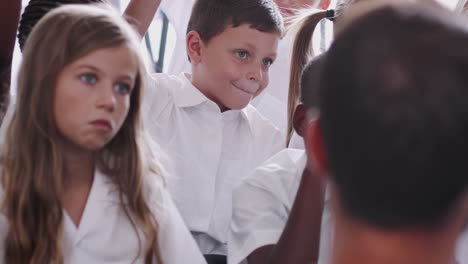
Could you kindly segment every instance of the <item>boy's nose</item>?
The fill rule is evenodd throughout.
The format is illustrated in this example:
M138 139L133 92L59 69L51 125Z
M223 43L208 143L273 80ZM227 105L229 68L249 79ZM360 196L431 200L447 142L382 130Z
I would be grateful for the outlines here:
M247 74L247 79L249 80L256 81L260 81L263 79L263 75L262 68L263 67L255 65L251 67L251 68Z

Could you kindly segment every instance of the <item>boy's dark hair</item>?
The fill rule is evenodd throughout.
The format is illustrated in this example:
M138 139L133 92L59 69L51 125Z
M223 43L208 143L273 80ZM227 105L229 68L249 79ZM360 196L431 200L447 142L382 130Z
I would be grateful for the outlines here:
M103 3L107 0L30 0L23 13L19 24L18 33L18 40L21 51L23 48L26 40L33 28L42 17L50 11L64 4L76 4L99 3Z
M301 95L301 100L304 106L308 109L315 108L319 107L319 94L321 85L320 80L321 74L324 66L325 60L325 53L324 53L317 56L309 62L307 63L302 72L300 85Z
M440 226L467 190L468 180L468 31L462 20L445 11L406 6L402 7L386 6L375 10L355 20L335 41L328 52L322 75L320 95L321 127L330 174L340 196L340 201L346 213L368 224L387 229L410 227L435 228Z
M248 24L253 28L263 32L275 32L282 35L283 31L283 24L281 15L275 3L271 0L197 0L193 6L191 16L188 24L187 33L191 31L197 31L200 35L202 40L207 43L214 37L223 32L227 26L231 26L236 27L244 24Z

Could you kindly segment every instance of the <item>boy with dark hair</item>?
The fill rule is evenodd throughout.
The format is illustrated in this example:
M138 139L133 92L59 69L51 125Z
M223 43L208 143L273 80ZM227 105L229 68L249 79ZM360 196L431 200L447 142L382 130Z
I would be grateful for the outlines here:
M264 92L250 103L264 116L275 124L280 130L286 138L288 93L289 79L290 60L292 53L292 49L295 32L289 29L284 35L278 45L278 55L275 62L270 69L270 81ZM161 2L161 9L167 16L175 31L176 39L172 55L169 59L169 66L163 70L170 74L177 74L181 72L191 72L191 68L190 63L187 59L186 46L186 32L191 10L195 0L172 0ZM330 4L330 0L273 0L277 4L286 25L294 20L293 17L306 10L326 9ZM246 16L250 11L246 10L246 14L238 12L235 16Z
M198 244L210 263L225 263L227 252L227 237L231 215L232 190L242 178L268 158L283 148L284 140L280 133L271 122L262 117L249 103L255 97L267 86L269 79L269 68L276 57L277 46L283 31L282 19L276 5L272 0L198 0L193 7L187 34L187 53L191 62L192 74L185 73L175 76L164 74L156 74L152 76L151 85L146 97L147 116L145 120L151 135L172 160L172 177L168 179L168 185L178 208Z
M464 225L467 213L468 167L465 160L468 155L468 106L465 101L468 96L468 29L463 20L445 11L413 6L409 5L377 7L369 13L354 20L338 36L328 52L321 83L323 87L320 97L320 119L308 125L305 140L308 150L314 150L314 156L309 155L309 168L315 163L319 171L327 171L332 181L331 198L335 221L335 236L331 264L368 263L431 264L452 263L455 243Z

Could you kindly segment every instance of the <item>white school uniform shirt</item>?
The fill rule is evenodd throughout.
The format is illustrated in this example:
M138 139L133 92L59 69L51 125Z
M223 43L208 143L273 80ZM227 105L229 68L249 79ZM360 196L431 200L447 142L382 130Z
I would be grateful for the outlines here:
M305 150L305 146L303 137L302 137L295 131L294 130L290 141L288 147L289 148L304 150Z
M294 34L287 34L284 38L280 40L278 47L278 54L276 60L271 66L269 72L270 80L269 84L263 92L252 101L252 105L256 107L261 114L273 122L275 126L279 128L284 138L283 142L285 145L287 121L287 107L289 80L290 63L294 38ZM162 1L160 8L167 16L176 33L176 40L172 57L169 63L168 69L164 69L164 73L175 74L182 72L191 72L191 65L187 58L186 45L186 31L194 0L172 0L170 1Z
M182 216L195 238L204 254L227 254L226 242L231 216L231 198L233 187L240 183L240 179L245 176L271 156L284 148L284 140L278 129L268 120L263 117L250 105L241 110L232 110L221 112L219 106L201 93L191 82L191 74L182 74L175 76L155 73L145 96L145 124L153 138L172 160L172 176L168 180L169 189Z
M468 264L468 229L466 229L463 233L458 240L457 244L456 253L456 260L459 262L456 264Z
M121 207L119 198L116 189L107 177L98 171L96 171L90 193L78 229L64 210L63 219L63 246L64 264L126 264L131 263L144 264L144 254L140 254L137 259L138 251L138 238L130 222ZM197 263L202 264L206 262L183 222L168 193L163 186L155 181L151 185L152 193L147 200L151 210L159 223L158 238L160 250L164 263L175 264ZM3 213L0 217L0 263L4 263L4 242L7 232L7 221ZM144 246L144 234L139 230L140 235Z
M248 263L246 259L251 253L262 246L273 245L277 243L285 227L295 199L301 180L303 172L306 166L307 159L305 151L296 149L285 149L268 160L242 181L241 185L236 188L233 193L233 215L228 243L228 264ZM331 247L332 230L333 220L329 206L328 197L326 197L322 219L319 263L328 264Z

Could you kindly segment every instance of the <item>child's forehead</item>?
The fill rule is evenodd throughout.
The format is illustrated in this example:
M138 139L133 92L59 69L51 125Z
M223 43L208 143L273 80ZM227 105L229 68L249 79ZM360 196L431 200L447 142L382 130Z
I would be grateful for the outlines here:
M244 24L239 26L229 26L225 28L222 32L214 37L209 41L209 45L213 45L218 46L218 48L232 47L233 48L244 48L261 53L268 53L268 56L276 56L278 43L281 39L281 35L276 32L264 32L257 29L253 28L248 24Z
M251 24L247 23L244 23L239 25L227 24L221 32L215 36L222 36L233 35L240 39L248 39L252 37L259 37L276 39L278 40L282 38L282 32L276 31L263 31L256 28Z

